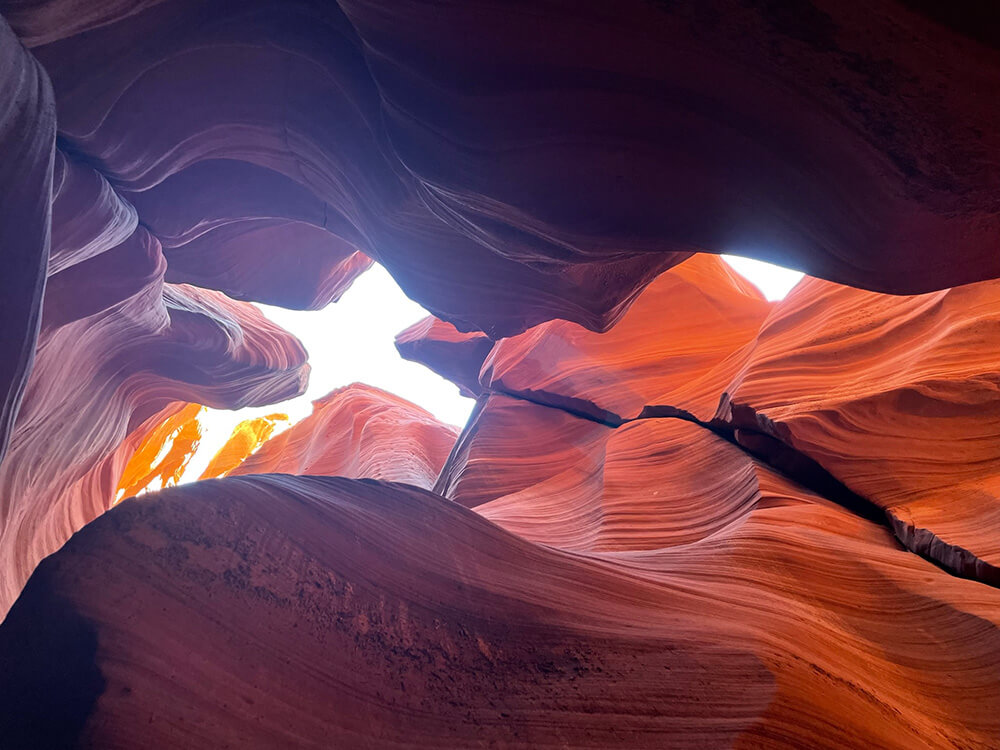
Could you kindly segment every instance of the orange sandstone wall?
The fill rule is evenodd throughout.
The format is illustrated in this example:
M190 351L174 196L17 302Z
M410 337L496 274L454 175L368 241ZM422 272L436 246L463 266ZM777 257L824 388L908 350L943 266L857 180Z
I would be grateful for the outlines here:
M231 471L232 475L271 473L338 476L396 481L424 488L432 487L458 434L458 429L442 423L420 407L380 389L356 383L336 390L313 403L313 413L283 432L269 439L252 455Z
M757 490L762 498L733 511L740 520L696 541L649 551L571 553L520 539L475 513L414 487L323 477L253 476L201 482L125 502L92 524L40 568L0 632L0 652L22 691L3 684L7 736L116 748L143 745L327 747L333 739L353 747L476 746L499 742L515 747L725 747L987 747L1000 730L995 679L1000 657L1000 592L956 578L896 545L888 531L787 484ZM66 724L38 720L63 705L75 710Z
M998 291L1000 56L993 10L910 2L539 2L426 4L418 0L204 3L185 0L0 0L0 310L0 728L4 747L612 747L995 747L1000 736ZM436 317L400 334L399 348L479 397L476 413L461 433L387 393L355 385L317 401L313 415L242 460L259 435L222 456L212 472L239 474L115 503L119 496L178 472L195 442L194 404L233 409L276 402L304 392L307 353L248 302L312 310L337 299L374 259ZM773 306L711 255L730 251L784 263L814 276Z

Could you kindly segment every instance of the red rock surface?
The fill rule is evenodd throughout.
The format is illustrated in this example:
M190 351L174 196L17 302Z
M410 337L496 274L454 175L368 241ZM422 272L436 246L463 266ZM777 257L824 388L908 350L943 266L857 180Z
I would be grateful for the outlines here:
M397 335L395 341L396 350L405 359L421 363L458 386L462 395L474 397L482 393L479 377L483 362L492 349L494 342L480 331L461 332L448 322L430 316L411 326Z
M727 283L714 258L694 258L666 273L642 294L618 326L606 334L595 334L563 321L544 324L495 345L482 370L482 385L488 392L507 394L613 426L637 417L678 416L713 425L774 465L876 516L881 508L901 541L909 548L962 575L998 584L1000 511L996 496L1000 402L995 398L1000 346L1000 285L989 281L914 297L881 295L812 279L803 282L763 320L771 306ZM439 491L473 507L498 496L478 487L484 472L508 494L514 473L492 479L491 468L532 451L533 436L548 434L504 416L513 408L541 415L525 403L503 408L493 396L473 423L483 435L466 434L458 444L464 447L444 473ZM560 483L569 480L563 469L593 478L592 456L585 460L561 454L569 443L566 437L545 437L542 464L559 468ZM568 435L574 431L564 414L547 422ZM516 473L536 484L539 462Z
M458 428L442 423L420 407L383 390L362 384L357 383L336 390L313 402L313 413L287 430L268 439L251 455L230 471L231 475L274 473L338 476L403 482L417 487L430 488L434 483L458 435Z
M779 304L763 328L742 369L728 389L730 395L719 416L736 427L739 440L767 454L779 448L775 442L761 442L760 431L816 461L850 489L886 509L898 536L911 548L964 575L1000 584L1000 503L996 500L1000 477L1000 396L1000 283L985 282L914 297L883 296L808 279Z
M115 503L120 478L132 452L187 400L219 408L236 408L288 398L304 390L308 371L305 352L294 338L269 322L252 306L231 300L218 293L163 283L164 262L157 242L140 228L124 243L51 276L47 287L42 331L33 368L0 475L0 610L6 611L39 560L59 547L73 532Z
M637 290L686 252L601 258L606 264L565 267L567 258L511 257L482 242L481 232L446 217L430 198L429 187L394 157L388 135L380 125L382 104L351 21L333 4L256 3L237 9L167 1L123 20L33 48L54 81L62 141L100 168L163 245L171 265L167 279L220 288L239 297L309 308L335 297L364 266L358 251L383 262L415 300L463 325L511 331L559 315L580 319L592 327L606 327L619 315ZM19 29L32 26L32 9L19 8L14 20ZM469 305L469 289L477 287L480 304ZM136 37L156 40L136 46ZM286 248L278 260L272 247Z
M427 199L439 215L454 216L499 251L523 257L607 259L622 253L703 249L753 255L836 281L885 292L914 293L996 276L1000 266L995 250L1000 223L995 206L1000 138L994 127L1000 101L982 94L1000 87L996 9L978 15L972 2L950 11L931 3L808 0L791 5L723 0L661 3L521 2L511 4L461 3L430 13L420 0L398 3L352 0L343 7L362 40L382 100L387 133L400 160L426 185Z
M482 380L483 388L567 409L611 424L636 417L649 405L686 403L696 395L715 404L734 373L728 360L733 353L753 340L772 307L757 290L718 257L699 255L664 273L640 295L620 322L611 331L599 335L567 321L553 321L497 343L483 365Z
M352 747L456 746L577 747L913 747L987 746L1000 729L995 677L1000 657L1000 591L948 575L895 545L888 531L790 487L743 509L744 521L700 541L656 552L571 554L518 539L474 513L413 487L333 478L270 476L202 482L122 504L86 529L39 570L0 633L0 654L29 693L4 688L6 736L51 743L58 737L109 748L144 746L328 747L332 738ZM71 706L75 713L64 725L47 721L51 706Z
M493 394L480 400L440 474L434 491L470 509L535 485L549 487L557 494L572 492L578 482L599 469L603 443L610 430L604 424L580 419L569 413L498 394Z
M0 720L0 747L51 747L995 747L1000 736L1000 482L998 378L1000 191L1000 40L995 9L912 1L428 3L403 1L0 0L0 199ZM239 474L119 502L124 495L177 481L197 442L199 405L232 409L281 401L305 390L306 351L247 301L311 310L335 300L375 259L435 317L401 333L399 350L455 381L480 401L462 434L390 394L357 384L318 401L311 417L255 449L269 424L245 424L208 472ZM782 262L815 275L774 307L711 255L727 251Z
M661 550L706 539L744 521L749 510L759 503L772 504L785 497L817 496L754 459L731 442L695 422L674 418L638 419L615 428L550 407L494 393L480 402L442 472L435 490L447 498L472 509L506 529L537 543L578 551Z
M751 509L762 500L762 485L780 494L784 486L793 498L805 494L710 431L678 419L649 419L595 433L591 463L571 462L556 454L549 457L561 473L477 507L482 516L527 539L565 549L613 551L658 550L695 543L744 523ZM537 418L544 418L547 409L531 406L541 411ZM577 424L580 433L587 427Z
M708 3L571 3L460 4L430 11L417 0L385 6L377 2L201 4L178 0L144 3L101 2L93 9L64 1L0 3L53 82L61 143L99 171L161 241L175 264L168 277L304 307L337 296L368 255L384 263L413 298L457 325L505 335L558 316L596 330L610 326L656 273L700 250L749 254L801 268L817 276L881 291L914 293L1000 275L994 247L1000 230L993 205L1000 143L991 126L998 116L996 98L982 95L1000 83L1000 57L987 32L989 20L886 0L878 3L807 1L788 9L723 0ZM281 244L285 265L269 250Z
M353 246L324 229L325 207L316 197L293 180L245 162L227 159L208 159L196 163L147 190L128 195L147 227L161 240L168 263L167 280L220 290L237 299L252 300L294 309L319 309L338 299L356 277L371 265L371 259L358 252Z

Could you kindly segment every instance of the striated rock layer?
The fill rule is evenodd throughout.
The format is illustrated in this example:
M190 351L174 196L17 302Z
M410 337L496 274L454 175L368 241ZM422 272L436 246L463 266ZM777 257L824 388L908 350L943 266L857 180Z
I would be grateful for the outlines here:
M958 573L1000 585L1000 503L997 499L1000 485L1000 283L985 282L914 297L883 296L808 279L779 304L759 334L716 417L736 428L737 440L767 456L790 448L812 459L850 489L884 508L898 536L906 545Z
M422 364L458 386L463 396L476 397L482 393L479 378L483 363L492 350L494 342L482 332L461 332L448 322L429 316L399 333L395 339L395 346L402 358Z
M534 327L523 334L499 341L486 358L480 375L483 389L504 393L572 411L597 420L615 424L638 417L646 406L653 404L675 404L699 396L715 402L733 374L729 366L729 355L753 340L772 307L755 288L718 257L697 256L663 274L642 293L614 329L599 335L567 321L555 321Z
M1000 160L996 99L983 94L1000 85L1000 52L987 31L995 17L979 18L968 3L952 14L910 2L808 0L789 8L727 0L669 3L533 2L452 4L254 0L238 4L161 0L157 2L9 2L0 8L52 80L63 155L94 168L162 244L170 263L168 280L222 289L237 297L310 308L335 298L372 257L385 264L412 298L460 327L504 336L556 317L602 331L617 321L637 292L663 270L699 251L734 252L783 263L835 281L885 292L916 293L998 276L996 194Z
M36 60L22 47L4 19L0 16L0 88L4 93L0 108L0 186L0 246L3 250L3 272L0 276L0 420L0 462L4 458L34 356L50 245L52 176L55 135L55 108L49 78Z
M17 747L63 744L113 748L143 746L328 747L332 739L351 747L473 746L558 747L986 747L1000 730L995 678L1000 664L1000 591L955 578L896 546L888 532L787 484L733 510L740 519L701 539L650 552L571 554L518 539L473 512L412 487L334 478L260 476L202 482L124 503L92 524L41 566L0 632L0 659L22 689L4 689L4 731ZM66 720L50 721L53 706Z
M442 423L420 407L381 389L357 383L336 390L313 402L313 413L287 430L265 441L259 449L231 471L232 475L275 473L338 476L403 482L418 487L429 488L433 485L458 434L458 429Z
M776 497L783 489L793 497L809 494L784 480L711 432L677 418L636 421L613 430L592 428L591 463L571 462L554 452L547 455L555 474L476 507L483 516L526 539L565 549L616 551L657 550L692 544L744 523L749 510L762 500L762 487L769 487ZM530 405L537 420L552 416L544 408ZM587 428L575 419L574 432L585 433Z
M1000 405L996 398L1000 357L1000 285L989 281L914 297L881 295L808 278L776 306L765 302L714 258L697 257L665 273L642 294L614 330L600 335L563 321L542 324L518 336L497 341L481 369L481 404L437 485L441 493L473 508L499 496L486 486L494 484L506 495L521 481L534 485L546 471L591 473L595 454L577 449L602 431L584 421L615 427L637 419L673 417L694 421L729 437L769 463L869 517L883 516L907 547L962 575L997 584L1000 553L996 545L1000 507L995 501ZM561 416L544 418L545 427L534 425L540 413L530 402L560 410ZM519 467L497 478L491 467L506 464Z
M0 0L0 211L0 671L0 745L7 747L772 747L991 748L1000 736L1000 483L998 379L1000 102L1000 53L995 10L897 1L512 3L398 1ZM435 316L399 335L399 350L456 382L479 403L462 434L390 394L357 384L318 400L310 418L263 443L270 421L244 424L206 473L238 475L115 503L155 483L175 483L197 443L199 405L231 409L289 399L306 388L306 351L247 302L314 310L337 299L374 259ZM725 251L783 262L816 275L773 306L710 254Z
M58 548L73 532L114 504L127 461L147 437L191 401L219 408L236 408L290 398L304 390L308 371L305 351L295 338L270 323L253 306L234 301L217 292L164 283L165 264L158 241L139 226L117 246L81 259L49 277L35 361L0 473L0 611L6 612L38 561Z
M145 436L188 399L217 408L257 405L294 396L305 388L305 353L293 338L266 322L258 312L210 293L183 287L164 288L154 285L108 310L71 322L44 335L7 455L0 469L0 603L8 607L38 560L53 551L77 529L114 503L121 473L132 451Z
M556 494L564 494L569 488L563 482L572 484L598 470L602 455L600 450L610 428L597 422L581 419L561 410L542 407L527 401L496 394L480 399L440 473L434 489L441 495L470 508L536 485L548 487Z

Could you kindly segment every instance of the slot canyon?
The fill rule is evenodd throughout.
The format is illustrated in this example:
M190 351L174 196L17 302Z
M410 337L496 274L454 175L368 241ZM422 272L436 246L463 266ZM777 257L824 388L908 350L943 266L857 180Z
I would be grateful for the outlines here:
M0 0L0 750L212 748L1000 748L1000 5L973 0ZM345 383L314 400L308 417L287 421L279 405L306 393L314 351L262 312L268 306L320 314L381 267L428 316L395 335L400 366L418 363L476 401L463 427L373 383ZM755 258L806 274L783 299L770 300L720 256ZM208 411L258 409L194 472Z

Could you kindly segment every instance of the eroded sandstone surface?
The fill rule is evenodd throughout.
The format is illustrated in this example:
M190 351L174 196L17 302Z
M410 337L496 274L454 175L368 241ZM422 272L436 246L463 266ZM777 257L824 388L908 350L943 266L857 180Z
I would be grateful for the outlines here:
M459 2L111 0L0 0L0 693L0 747L586 747L991 748L1000 745L1000 385L1000 17L987 6L914 2ZM201 409L273 405L305 392L308 352L252 303L312 311L334 302L375 261L433 315L399 334L396 347L478 399L461 430L392 394L357 383L318 399L310 416L284 430L279 413L243 421L197 481L178 487L202 437ZM809 274L783 301L769 302L717 256L729 252L785 263Z

